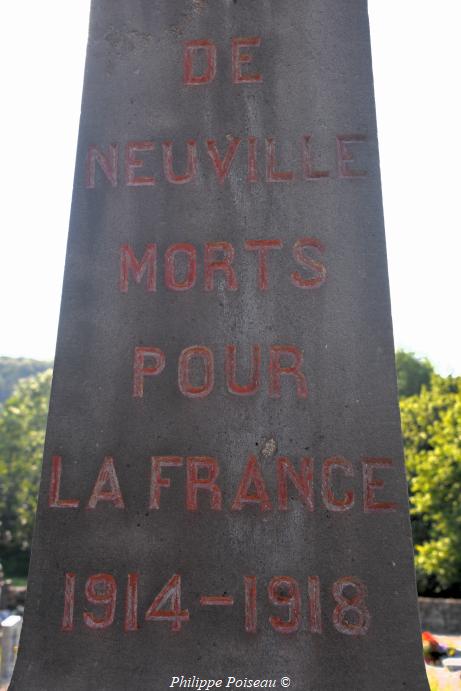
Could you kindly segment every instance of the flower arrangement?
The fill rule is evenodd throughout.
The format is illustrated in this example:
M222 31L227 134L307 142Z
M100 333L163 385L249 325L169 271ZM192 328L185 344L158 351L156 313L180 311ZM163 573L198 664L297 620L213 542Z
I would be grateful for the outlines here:
M441 665L441 659L454 656L457 652L455 648L442 645L430 632L424 631L422 633L423 655L426 663L432 665Z

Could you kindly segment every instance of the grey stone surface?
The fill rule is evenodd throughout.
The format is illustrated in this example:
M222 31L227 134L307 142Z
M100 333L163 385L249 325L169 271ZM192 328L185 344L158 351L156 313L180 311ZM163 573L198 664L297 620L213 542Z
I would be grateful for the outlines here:
M68 249L52 395L24 626L13 691L167 689L173 677L214 679L273 679L291 678L291 688L306 691L427 689L421 650L396 389L366 0L100 0L93 2ZM184 349L199 345L213 353L215 384L210 394L201 398L184 395L178 386L178 360ZM204 38L217 45L216 77L207 84L183 84L183 45ZM164 254L175 242L193 245L197 254L197 282L189 290L175 291L165 283ZM175 573L181 578L181 606L190 616L175 633L169 621L144 620L150 604ZM137 284L130 270L126 292L120 289L120 248L128 244L139 261L149 243L157 245L157 291L148 291L147 274ZM214 457L221 469L213 493L199 489L197 511L186 500L186 457ZM225 386L225 344L237 345L237 381L248 382L252 345L261 346L261 383L254 395L236 395ZM204 243L230 242L235 250L235 291L221 270L205 291ZM278 491L283 456L300 472L301 457L313 458L313 494L304 504L295 485L288 480L287 511ZM156 347L166 356L163 372L142 378L143 396L133 396L133 356L139 347ZM110 605L85 599L86 579L102 572L118 585L113 624L95 630L94 622L111 620ZM161 144L172 140L176 175L185 172L185 142L197 141L197 174L183 185L167 182ZM152 456L179 456L182 466L161 469L172 485L160 488L160 509L148 508ZM295 578L300 590L300 611L271 603L267 588L273 577ZM247 501L265 489L252 483L237 511L236 493L249 457L255 456L267 489L266 503ZM245 240L280 239L282 248L268 251L268 289L258 289L258 253L245 248ZM138 629L124 631L127 574L139 574ZM234 137L242 139L225 181L219 182L213 162L214 140L221 156ZM106 476L97 501L92 491L105 457L112 457L124 505ZM244 576L257 578L257 623L245 617ZM155 150L130 151L144 166L125 168L127 142L155 142ZM302 375L281 375L279 397L276 365L293 366L302 353ZM384 459L374 470L364 499L363 470L365 458ZM189 393L204 380L198 358L190 362ZM203 606L200 596L234 597L233 606ZM233 74L231 42L235 38L260 37L259 45L235 48ZM75 585L73 614L69 595L63 629L65 575ZM92 145L106 158L106 174L98 161L84 172ZM273 583L272 600L296 594L293 580L285 588ZM204 49L194 51L193 75L205 74ZM306 236L322 243L302 249L293 257L293 245ZM108 586L91 589L90 600L109 598ZM302 145L308 135L311 158L303 173ZM128 185L129 179L155 176L156 184ZM188 281L179 254L175 283ZM233 83L233 77L261 74L262 80ZM354 609L361 584L367 589L363 607ZM256 146L257 164L248 170L248 149ZM312 613L318 583L321 612ZM338 459L332 467L329 484L325 459ZM119 165L110 171L110 145ZM292 621L291 634L275 618ZM277 162L271 169L270 153L274 145ZM340 610L339 591L346 600L346 611ZM80 505L58 507L66 498ZM297 348L281 355L276 346ZM330 173L310 180L313 171ZM275 171L288 173L275 182ZM56 482L61 462L60 494Z
M461 635L461 603L458 599L440 598L426 598L420 597L418 600L421 624L422 629L439 634L452 634Z

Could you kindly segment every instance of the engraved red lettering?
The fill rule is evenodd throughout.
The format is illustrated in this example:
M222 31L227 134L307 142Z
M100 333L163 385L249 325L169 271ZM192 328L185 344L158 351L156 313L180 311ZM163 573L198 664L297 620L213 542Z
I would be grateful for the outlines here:
M162 145L163 153L164 171L167 181L173 184L185 184L193 180L197 173L198 164L197 157L197 146L196 141L190 140L186 142L187 150L187 157L186 170L184 174L180 175L175 174L173 163L173 143L170 141L165 141Z
M138 622L138 593L139 573L128 573L125 603L124 632L137 631L139 627Z
M60 499L60 488L62 472L62 456L53 456L52 460L51 477L50 482L48 504L50 508L78 508L80 503L79 500L73 499Z
M346 477L354 477L354 471L351 462L339 456L327 459L323 464L322 475L322 495L325 506L331 511L340 512L346 511L353 507L355 500L353 490L348 490L340 500L335 495L332 486L332 478L333 470L341 470Z
M319 171L314 169L312 163L311 158L310 145L311 135L306 135L303 139L303 169L304 179L309 180L313 180L325 178L329 177L330 175L329 171Z
M171 486L171 479L164 477L162 477L161 472L162 467L180 467L183 463L183 458L176 456L155 456L151 458L151 473L150 496L149 509L160 509L160 503L161 487L168 488Z
M199 490L205 490L211 494L210 503L212 510L221 510L222 506L222 495L220 487L215 483L219 475L219 466L215 458L200 456L197 457L189 457L186 459L187 467L187 477L186 506L188 510L193 511L198 510L197 494ZM205 469L206 475L199 474Z
M178 383L181 393L188 398L203 398L209 395L213 389L214 385L214 359L213 354L206 346L191 346L181 352L178 365ZM203 365L203 382L199 385L193 385L191 381L190 372L190 361L195 358L201 358Z
M283 241L276 239L270 240L249 240L244 242L245 250L258 252L258 286L261 291L267 291L269 286L268 275L268 268L267 257L270 250L280 250L283 246Z
M297 271L293 272L290 277L293 284L298 287L308 289L319 287L325 282L327 274L327 270L324 264L305 254L305 248L312 247L322 254L326 251L322 242L314 238L305 237L296 241L293 247L293 256L296 262L302 266L309 269L315 275L310 278L305 278Z
M227 242L222 241L218 242L209 242L205 243L204 261L205 290L210 291L214 290L214 274L218 271L223 272L228 290L233 291L238 290L238 283L235 271L232 265L235 257L235 251L232 245ZM222 253L221 259L216 259L216 253Z
M181 610L181 576L175 573L172 577L156 597L146 613L145 617L146 621L166 621L171 622L171 630L174 632L180 632L183 622L189 621L189 610ZM167 610L161 608L165 607L168 600L171 600L171 609Z
M289 459L281 456L277 461L278 506L280 510L285 511L288 509L288 496L287 479L289 478L294 486L297 490L303 502L310 512L314 510L313 470L313 460L308 457L302 458L301 463L301 468L298 474Z
M144 377L149 376L157 376L162 372L165 366L166 360L164 353L159 349L155 347L136 347L134 352L133 371L133 397L138 398L142 398L144 394ZM146 359L150 360L154 363L150 366L145 365Z
M388 458L366 458L362 460L363 480L363 500L365 513L384 512L395 512L399 506L396 503L388 501L376 501L375 492L384 487L384 481L373 476L376 469L388 469L393 467L393 461Z
M308 394L308 389L305 375L302 371L303 357L303 353L297 347L288 345L282 346L275 345L270 347L270 374L269 395L274 398L281 398L281 376L291 376L295 378L296 382L296 389L298 398L303 399L307 398ZM281 365L281 359L287 357L294 363L290 365Z
M268 586L268 594L270 602L277 606L287 606L289 613L288 620L283 620L278 617L272 616L269 619L271 626L278 632L284 634L294 633L299 629L301 609L301 600L299 586L295 579L285 576L272 578Z
M211 40L203 39L201 40L195 40L187 42L184 47L183 62L183 83L187 86L195 86L212 82L216 75L217 59L217 52L215 44ZM204 54L206 65L201 74L194 73L194 60L201 51Z
M261 37L248 37L246 38L232 38L232 78L234 84L245 83L259 83L263 81L262 76L258 73L242 73L242 65L252 62L253 58L252 54L245 52L246 53L241 52L241 48L258 48L261 44Z
M122 245L120 249L120 271L119 288L121 292L128 292L129 284L129 274L131 270L135 283L139 285L146 274L146 292L154 292L157 288L156 264L157 260L157 249L155 244L147 244L142 259L138 262L131 246L127 245Z
M333 613L333 623L335 628L342 634L355 636L360 635L365 635L369 629L371 617L364 601L367 595L367 589L364 583L354 577L344 577L335 582L332 589L334 599L338 604ZM354 588L355 594L349 597L345 595L346 588ZM345 618L347 613L353 613L353 617Z
M104 461L95 484L87 506L88 509L95 509L97 505L100 501L109 502L113 504L116 509L124 509L125 507L114 465L114 461L112 457L105 457Z
M288 182L293 180L295 174L291 171L277 171L276 155L275 151L276 141L274 138L266 138L266 176L267 182Z
M235 511L241 511L245 504L259 504L261 511L268 511L272 509L272 505L268 495L261 469L256 456L252 455L249 458L231 508ZM249 493L251 485L254 485L255 492Z
M356 144L360 144L366 141L365 135L355 134L349 135L337 135L337 147L338 173L340 178L348 178L367 177L367 171L361 170L351 169L350 164L355 160L353 155L349 149L349 145Z
M115 614L117 591L117 585L115 579L110 575L106 573L101 573L90 576L85 584L85 595L89 603L103 607L102 613L98 615L92 612L83 612L83 619L86 626L92 629L103 629L109 627L113 623Z
M165 253L165 284L168 289L176 291L187 291L195 285L197 274L197 254L196 249L192 244L184 243L177 243L169 247ZM187 267L185 275L182 281L178 281L176 277L175 264L177 254L182 254L186 256Z
M320 580L318 576L308 576L308 611L309 627L311 632L321 634L322 630L321 604L320 599Z
M118 144L110 144L107 155L102 152L95 146L90 146L87 154L85 170L85 186L90 189L95 187L96 181L96 161L113 188L117 187L118 175Z
M247 182L254 183L259 181L257 166L257 147L258 139L255 137L248 137L248 171Z
M223 184L230 171L233 162L241 142L240 138L233 137L232 135L226 135L229 142L224 159L222 159L217 148L216 141L211 139L207 141L207 152L212 161L219 183Z
M66 573L65 576L64 601L64 608L61 629L64 632L71 632L74 628L74 615L75 593L76 573Z
M241 385L236 382L236 355L237 349L235 345L230 344L226 346L225 363L226 384L229 392L238 395L245 396L252 395L258 391L260 387L261 357L261 348L257 344L252 346L252 354L250 368L249 384Z
M155 147L155 143L150 141L140 141L138 142L130 142L126 145L125 154L125 174L127 186L152 186L156 184L156 179L152 176L136 176L136 170L144 166L144 161L136 157L136 152L149 152L153 151Z
M234 606L234 598L231 596L206 596L202 595L200 598L200 606Z
M255 576L244 576L245 598L245 629L247 633L251 633L253 634L257 632L257 580Z

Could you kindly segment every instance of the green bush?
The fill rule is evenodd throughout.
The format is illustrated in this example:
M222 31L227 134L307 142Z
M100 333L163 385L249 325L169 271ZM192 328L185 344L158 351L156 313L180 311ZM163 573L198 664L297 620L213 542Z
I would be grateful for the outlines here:
M461 378L443 378L433 373L429 388L423 388L420 394L402 399L400 404L410 496L411 513L415 546L417 574L420 591L436 594L448 594L461 595Z
M48 410L52 372L49 370L28 379L20 380L12 396L7 400L0 413L0 555L6 562L15 560L17 569L22 573L30 549L42 461L46 422Z

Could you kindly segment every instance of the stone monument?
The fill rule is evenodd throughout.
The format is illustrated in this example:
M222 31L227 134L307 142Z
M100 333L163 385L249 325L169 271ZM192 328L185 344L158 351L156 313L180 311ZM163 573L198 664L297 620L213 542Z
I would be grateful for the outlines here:
M23 633L12 689L18 691L90 691L239 688L291 688L298 691L418 691L428 688L422 660L396 386L366 0L93 0L70 229L52 393Z

